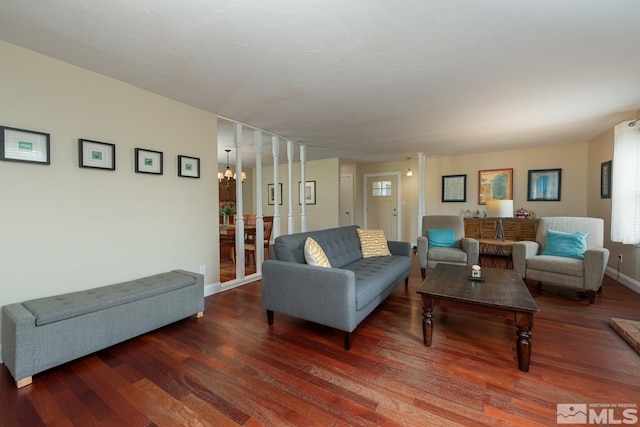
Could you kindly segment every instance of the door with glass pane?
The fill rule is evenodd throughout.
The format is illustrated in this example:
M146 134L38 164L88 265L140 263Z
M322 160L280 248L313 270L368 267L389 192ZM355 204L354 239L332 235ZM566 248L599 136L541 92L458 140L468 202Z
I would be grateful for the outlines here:
M367 175L365 178L366 187L365 208L365 227L369 229L383 229L387 240L398 240L398 221L399 217L398 206L398 178L397 174L383 175Z

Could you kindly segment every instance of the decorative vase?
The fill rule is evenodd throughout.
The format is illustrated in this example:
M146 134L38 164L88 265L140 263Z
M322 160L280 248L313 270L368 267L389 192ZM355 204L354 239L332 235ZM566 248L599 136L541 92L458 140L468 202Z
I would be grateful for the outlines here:
M223 215L223 226L227 227L228 225L229 227L229 214L225 213Z

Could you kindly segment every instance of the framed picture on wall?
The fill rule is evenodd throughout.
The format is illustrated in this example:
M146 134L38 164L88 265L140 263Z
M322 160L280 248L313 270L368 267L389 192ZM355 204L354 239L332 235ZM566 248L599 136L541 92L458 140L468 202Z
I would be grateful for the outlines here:
M546 169L542 170L528 170L528 201L560 201L561 195L561 169Z
M466 202L466 174L464 175L454 175L442 176L442 202Z
M200 178L200 159L198 158L178 155L178 176L182 177L195 178Z
M101 142L84 139L79 139L79 167L84 168L93 168L109 170L115 170L115 144Z
M485 205L488 200L513 200L513 168L503 169L483 170L479 171L478 182L478 204Z
M34 163L50 165L50 134L40 132L0 126L0 160Z
M600 186L601 198L607 199L611 197L611 188L612 166L612 160L605 162L601 163L601 177Z
M141 173L156 174L163 175L163 153L158 151L148 150L139 148L135 148L135 173Z
M267 185L267 197L268 205L274 205L276 196L275 189L275 184L272 183ZM279 205L283 205L282 194L282 183L279 183L279 194L278 192L279 200Z
M303 204L302 203L302 198L304 194L305 205L316 205L316 181L305 181L304 193L303 191L302 184L303 183L299 182L299 205Z

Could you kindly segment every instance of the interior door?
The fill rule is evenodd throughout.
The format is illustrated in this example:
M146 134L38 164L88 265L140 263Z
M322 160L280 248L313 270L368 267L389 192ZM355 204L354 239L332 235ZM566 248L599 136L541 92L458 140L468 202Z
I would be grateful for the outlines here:
M344 226L353 225L353 174L340 175L340 185L339 208L340 213L339 216L339 226Z
M399 214L398 209L398 199L399 191L397 174L388 174L386 175L367 175L366 180L366 193L365 197L366 215L366 228L373 229L383 229L387 240L399 240L398 225Z

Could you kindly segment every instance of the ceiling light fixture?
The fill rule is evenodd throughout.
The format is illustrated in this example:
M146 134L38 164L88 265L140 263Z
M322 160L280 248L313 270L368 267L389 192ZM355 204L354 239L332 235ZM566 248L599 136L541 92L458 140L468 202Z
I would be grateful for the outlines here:
M413 173L411 169L409 166L407 173L406 172L406 176L410 177L414 174ZM407 157L407 159L410 167L410 162L411 157Z
M237 175L231 170L229 161L229 157L230 149L225 149L227 157L226 169L224 173L218 171L218 177L219 183L226 179L226 185L225 189L228 190L231 179L237 180ZM243 170L241 173L241 179L243 183L246 179L246 174Z

